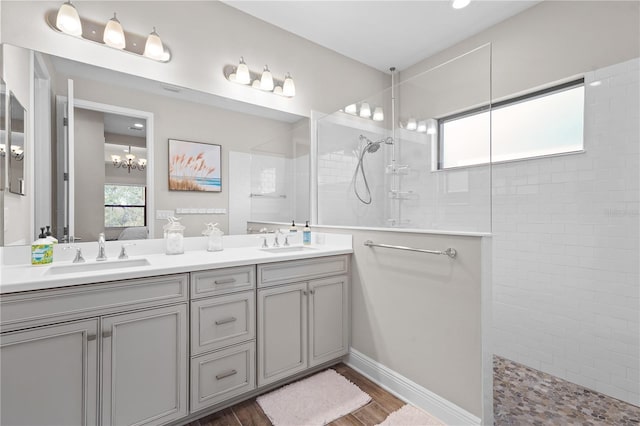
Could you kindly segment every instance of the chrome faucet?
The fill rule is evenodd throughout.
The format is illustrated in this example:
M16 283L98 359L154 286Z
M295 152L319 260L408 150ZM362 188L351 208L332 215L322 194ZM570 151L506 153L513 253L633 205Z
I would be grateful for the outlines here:
M67 246L62 249L64 250L75 249L76 251L75 256L72 262L73 263L84 263L85 261L81 251L81 248L76 246Z
M97 261L102 261L107 260L106 252L105 247L105 237L104 233L100 233L99 235L98 244L98 254L96 260Z

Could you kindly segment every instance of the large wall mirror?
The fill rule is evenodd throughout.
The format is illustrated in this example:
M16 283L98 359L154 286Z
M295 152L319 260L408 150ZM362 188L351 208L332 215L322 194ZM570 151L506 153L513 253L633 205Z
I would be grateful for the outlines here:
M4 80L0 79L0 192L4 192L5 186L6 164L7 160L6 155L7 151L6 112L6 102L7 100L5 92L6 90Z
M25 183L25 168L24 164L25 150L26 111L13 93L10 93L8 110L10 114L8 122L8 148L7 152L8 160L8 173L9 191L15 194L24 195L26 190Z
M251 210L237 200L238 196L251 202L250 189L239 191L238 179L250 179L253 147L267 143L300 145L300 132L308 134L308 118L163 83L5 44L3 54L8 64L7 54L33 55L33 74L26 64L20 74L33 80L34 92L28 103L11 109L11 131L24 128L24 112L33 109L33 136L27 135L26 148L17 135L11 139L13 145L23 145L22 174L15 174L7 186L27 197L11 195L10 213L2 212L10 222L29 221L21 235L4 239L5 246L27 244L35 238L39 227L50 225L55 237L62 241L70 234L83 242L97 240L98 234L104 232L109 239L161 238L167 212L179 217L187 227L186 236L199 236L208 222L218 222L226 234L246 231L246 225L234 227L231 222ZM168 187L168 142L169 138L222 145L222 193L170 191ZM302 198L290 194L285 200L307 204ZM247 155L233 157L234 164L230 164L230 155L236 151ZM7 80L8 91L17 83ZM307 184L303 195L309 197ZM34 153L29 152L31 139Z

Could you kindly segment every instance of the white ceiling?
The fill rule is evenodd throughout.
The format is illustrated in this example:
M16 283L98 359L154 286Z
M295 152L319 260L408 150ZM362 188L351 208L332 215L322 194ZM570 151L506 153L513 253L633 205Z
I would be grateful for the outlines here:
M104 113L104 129L105 133L109 133L130 136L142 138L146 138L146 120L142 119L109 113ZM142 124L143 128L138 128L133 124Z
M228 5L346 56L385 72L392 66L402 70L481 31L525 10L541 1L517 0L507 1L473 0L466 8L458 10L453 9L449 0L382 1L370 0L348 1L316 1L308 0L286 1L256 1L222 0Z

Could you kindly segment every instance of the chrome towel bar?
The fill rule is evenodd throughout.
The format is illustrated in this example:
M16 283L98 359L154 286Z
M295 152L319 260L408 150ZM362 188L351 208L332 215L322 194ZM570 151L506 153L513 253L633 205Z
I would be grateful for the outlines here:
M453 259L458 255L456 250L452 248L448 248L443 251L438 251L422 249L415 248L403 246L383 244L377 244L370 240L366 240L364 243L365 246L372 247L380 247L385 248L402 250L418 252L430 254L441 255L446 255Z

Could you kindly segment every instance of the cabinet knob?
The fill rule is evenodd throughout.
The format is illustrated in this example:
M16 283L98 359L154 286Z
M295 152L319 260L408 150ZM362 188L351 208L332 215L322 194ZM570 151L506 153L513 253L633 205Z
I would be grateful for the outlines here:
M87 341L93 341L97 339L97 336L94 334L90 334L88 335L87 336Z
M305 295L305 296L309 293L306 291L307 290L303 291L303 295Z
M315 290L311 289L310 292L310 294L313 294L311 295L315 294Z

